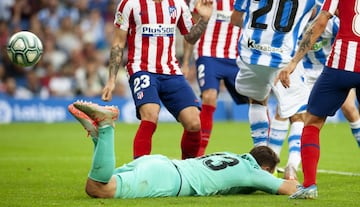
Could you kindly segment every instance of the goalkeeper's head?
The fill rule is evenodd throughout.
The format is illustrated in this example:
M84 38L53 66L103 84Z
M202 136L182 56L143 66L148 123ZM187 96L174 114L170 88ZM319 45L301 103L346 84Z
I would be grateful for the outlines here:
M254 147L250 152L250 154L254 157L261 168L271 173L273 173L277 165L280 161L279 157L276 154L272 149L266 146L256 146L258 147Z

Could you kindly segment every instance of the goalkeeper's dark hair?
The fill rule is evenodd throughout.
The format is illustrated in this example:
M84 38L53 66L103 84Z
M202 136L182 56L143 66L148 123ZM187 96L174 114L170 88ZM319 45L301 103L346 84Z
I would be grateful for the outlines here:
M266 146L257 146L259 147L254 147L250 152L251 155L256 159L257 163L261 166L267 166L271 168L273 170L280 161L279 157L276 154L272 149Z

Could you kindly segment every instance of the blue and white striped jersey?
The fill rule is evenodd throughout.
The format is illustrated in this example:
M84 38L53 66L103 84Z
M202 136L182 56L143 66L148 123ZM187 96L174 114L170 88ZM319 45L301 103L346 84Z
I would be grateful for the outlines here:
M303 60L304 69L316 69L321 68L321 71L326 62L326 60L331 51L333 42L334 42L337 33L339 29L339 26L340 22L338 17L337 16L333 16L328 22L326 29L313 46L312 49L308 51Z
M244 12L243 27L238 47L240 58L245 62L249 64L254 64L268 66L278 68L285 66L291 59L294 54L297 47L297 42L300 36L307 24L311 16L312 10L315 5L315 0L236 0L234 7L235 11Z

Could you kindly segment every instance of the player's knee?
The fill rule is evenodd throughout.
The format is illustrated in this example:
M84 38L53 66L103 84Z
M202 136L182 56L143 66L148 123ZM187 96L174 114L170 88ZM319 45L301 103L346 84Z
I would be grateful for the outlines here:
M201 127L200 120L194 119L193 120L189 120L188 122L183 124L185 129L185 130L190 131L194 131L192 132L199 131L200 131Z
M201 129L200 116L200 112L197 107L188 107L183 110L182 110L177 118L181 123L186 131L198 131Z
M101 183L90 179L88 179L86 185L85 190L87 194L91 197L96 198L111 198L111 195L110 195L108 190L106 184Z
M147 111L143 113L141 113L141 120L145 120L150 121L156 123L157 123L158 118L159 114L157 112L153 111Z
M218 93L217 95L217 90L213 89L209 89L205 91L201 94L202 103L204 104L211 105L216 105L217 97Z
M85 189L86 193L91 197L95 198L99 198L100 196L99 190L97 186L92 184L92 183L87 182Z
M145 120L150 121L156 123L157 123L158 117L159 117L160 107L158 104L150 103L148 103L141 106L140 105L139 111L141 119L141 120Z

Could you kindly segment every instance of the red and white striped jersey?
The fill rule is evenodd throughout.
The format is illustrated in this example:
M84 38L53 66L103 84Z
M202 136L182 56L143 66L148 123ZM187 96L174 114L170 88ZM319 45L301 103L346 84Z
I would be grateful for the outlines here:
M159 2L148 0L121 0L117 7L114 23L115 27L123 30L128 31L127 45L128 47L128 61L126 65L127 70L130 76L136 72L141 71L147 71L152 73L176 75L182 74L178 61L175 56L175 51L176 29L178 28L181 34L188 34L194 23L189 8L184 0L163 0Z
M230 22L231 15L234 7L234 0L223 0L219 1L213 1L213 10L212 15L209 21L206 29L199 41L195 45L194 52L194 56L196 59L201 56L236 59L237 53L237 44L240 34L240 28L236 26L233 26ZM192 12L196 12L195 6L196 0L190 0L189 7Z
M340 27L331 51L326 64L328 67L355 72L360 72L360 0L348 0L344 1L336 0L325 0L322 9L331 13L331 14L335 14L335 12L338 8L340 23Z

